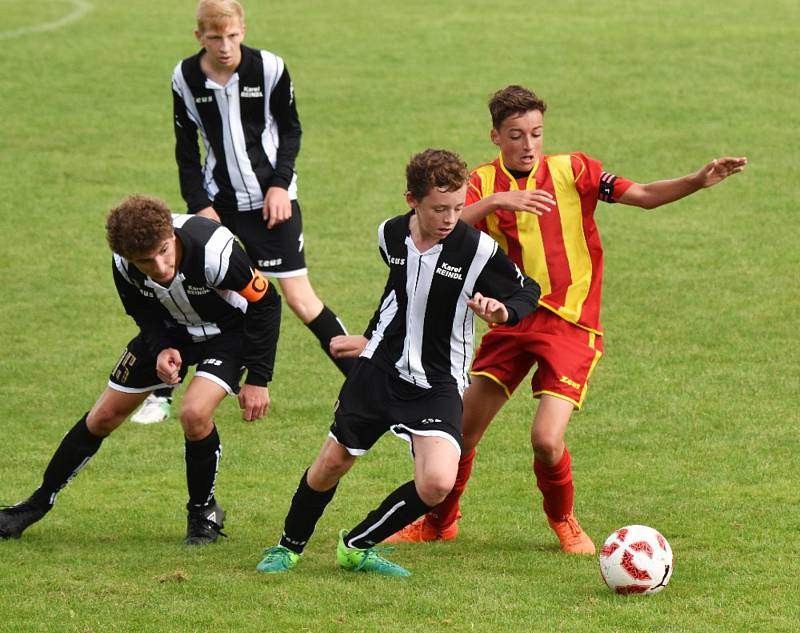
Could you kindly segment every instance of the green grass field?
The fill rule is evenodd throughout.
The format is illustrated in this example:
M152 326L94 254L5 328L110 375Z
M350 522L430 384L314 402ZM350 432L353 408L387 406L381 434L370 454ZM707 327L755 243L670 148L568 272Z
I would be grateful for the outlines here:
M386 277L374 245L376 223L403 210L403 167L411 154L432 145L457 150L471 165L494 158L485 103L490 93L508 83L527 84L548 101L546 152L581 150L602 160L609 170L640 182L683 174L719 155L747 155L747 171L714 189L652 212L600 204L598 218L606 252L604 315L606 356L597 368L584 412L574 417L568 435L575 468L578 517L597 543L625 523L653 524L671 540L677 566L670 587L653 598L619 598L604 588L594 559L561 556L533 492L528 435L533 406L524 388L514 396L485 437L465 499L461 536L454 543L401 547L393 558L414 572L410 579L373 578L339 572L333 559L337 530L351 526L412 471L405 445L388 436L346 477L295 573L268 578L253 571L263 547L275 543L296 482L326 434L341 378L297 319L285 312L269 418L253 425L241 422L234 401L224 403L217 420L225 450L218 486L230 538L211 548L182 547L185 495L182 436L176 420L150 427L125 424L60 496L54 511L17 541L0 541L0 631L311 631L503 631L616 632L795 631L800 617L797 590L800 554L798 313L799 309L797 75L800 5L790 0L637 3L627 2L384 2L277 0L246 3L249 43L283 55L293 76L305 136L298 166L309 268L316 291L357 332L371 316ZM182 210L174 161L169 80L175 62L197 49L192 35L194 2L0 0L1 141L0 146L0 430L0 503L12 503L30 494L59 439L103 389L109 369L135 330L116 298L102 226L106 210L130 192L151 192Z

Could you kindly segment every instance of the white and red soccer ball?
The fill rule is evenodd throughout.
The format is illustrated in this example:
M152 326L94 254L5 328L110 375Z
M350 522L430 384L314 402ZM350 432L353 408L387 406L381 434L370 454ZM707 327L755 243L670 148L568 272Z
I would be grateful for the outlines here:
M640 525L630 525L617 530L608 537L601 549L599 557L600 572L607 585L615 592L621 594L653 594L659 592L669 583L673 570L673 557L671 547L665 538L655 529Z

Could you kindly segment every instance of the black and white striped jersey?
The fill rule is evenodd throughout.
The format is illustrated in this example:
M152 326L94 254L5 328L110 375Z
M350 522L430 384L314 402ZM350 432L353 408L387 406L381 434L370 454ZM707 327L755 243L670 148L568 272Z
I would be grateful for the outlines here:
M266 190L272 185L286 188L292 201L297 197L295 162L300 146L301 128L296 108L291 79L282 59L270 52L241 45L241 63L224 87L216 83L203 74L200 63L204 50L177 63L172 78L176 151L181 191L191 213L212 205L217 211L253 210L262 208ZM201 168L198 140L198 130L204 146L205 161Z
M264 385L271 380L280 321L280 299L275 289L270 286L258 301L251 303L241 294L255 279L248 257L231 232L224 226L200 216L174 215L173 220L175 233L181 244L181 257L176 275L168 287L160 285L119 254L113 253L113 274L117 290L127 313L134 318L144 337L148 348L154 356L167 347L178 347L181 343L206 341L225 331L240 330L244 339L244 365L248 370L247 383Z
M509 310L509 324L513 325L536 308L540 290L536 282L522 273L489 236L460 221L446 238L424 253L418 251L410 235L409 224L413 212L384 221L378 228L379 251L389 269L389 275L380 304L365 333L369 341L361 356L370 359L389 372L420 387L428 388L437 383L455 383L461 393L469 383L468 373L473 354L474 314L465 303L477 292L502 301Z

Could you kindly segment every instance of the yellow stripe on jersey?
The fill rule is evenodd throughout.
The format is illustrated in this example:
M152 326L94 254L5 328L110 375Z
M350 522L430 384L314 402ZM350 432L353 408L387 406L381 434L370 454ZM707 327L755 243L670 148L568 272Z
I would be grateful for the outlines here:
M481 186L480 197L483 199L493 194L495 190L495 184L496 170L492 164L485 164L475 170L481 181ZM490 213L485 219L489 234L500 246L502 250L506 253L508 252L508 245L506 237L499 228L499 222L497 217L494 213Z
M550 294L551 286L539 220L539 216L529 212L515 210L517 230L520 245L522 266L525 273L539 283L541 290L541 297ZM526 182L526 190L536 189L536 175L539 165L539 156L537 158ZM499 161L502 169L507 176L510 182L509 190L519 190L517 182L506 168L500 154ZM505 252L508 252L507 248L503 248Z
M580 316L584 302L588 294L592 278L592 263L584 232L582 211L580 198L576 188L571 162L571 155L552 155L547 161L553 184L561 222L563 240L572 282L568 288L564 304L558 311L561 316L571 322L576 323Z

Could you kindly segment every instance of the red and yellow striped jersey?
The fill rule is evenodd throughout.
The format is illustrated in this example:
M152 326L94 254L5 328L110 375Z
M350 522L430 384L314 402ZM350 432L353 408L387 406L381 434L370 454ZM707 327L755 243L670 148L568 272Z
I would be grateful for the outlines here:
M592 332L601 334L600 314L603 254L600 238L593 216L598 199L613 203L634 183L603 171L601 163L581 153L540 156L527 178L515 179L502 162L501 156L472 170L466 200L469 205L494 193L522 189L542 189L552 193L557 203L551 212L539 216L528 212L500 209L490 214L476 226L494 238L517 265L540 284L542 290L539 305L551 310L566 320Z

